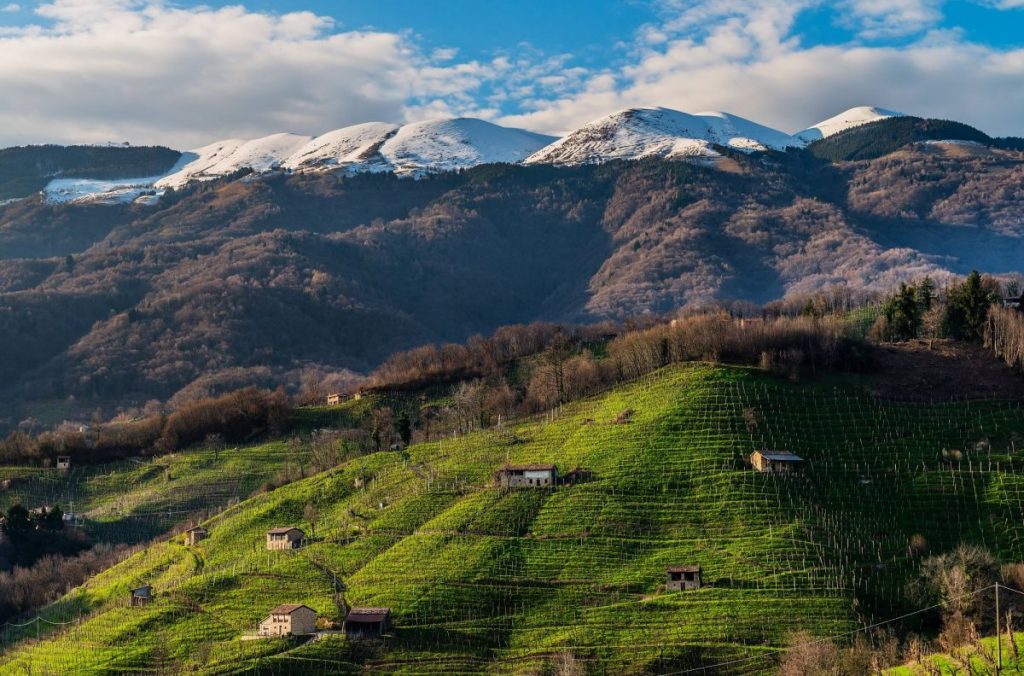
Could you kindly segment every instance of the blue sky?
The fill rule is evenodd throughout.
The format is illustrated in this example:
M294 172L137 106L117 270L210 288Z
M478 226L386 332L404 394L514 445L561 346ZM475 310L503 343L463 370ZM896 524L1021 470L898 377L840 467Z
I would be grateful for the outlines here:
M328 0L173 2L166 0L61 0L0 4L0 143L129 139L185 146L230 136L246 137L279 131L314 133L372 119L399 121L466 114L556 134L625 106L660 105L691 111L723 109L792 132L854 105L875 105L915 114L959 119L1000 135L1024 133L1024 0L624 0L620 1Z

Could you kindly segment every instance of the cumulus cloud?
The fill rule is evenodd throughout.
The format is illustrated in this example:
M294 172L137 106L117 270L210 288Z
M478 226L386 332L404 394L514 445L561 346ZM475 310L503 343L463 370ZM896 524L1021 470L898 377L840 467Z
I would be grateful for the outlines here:
M21 11L21 6L16 3L10 3L3 6L0 10L5 13L15 13Z
M761 0L689 2L670 0L676 16L668 18L649 40L650 28L639 31L634 59L617 69L593 74L573 93L549 101L533 100L526 111L502 117L501 122L558 133L623 107L662 105L691 112L713 109L729 111L792 133L856 105L875 105L918 115L961 120L996 135L1024 135L1019 111L1024 108L1024 49L1003 50L967 42L958 31L929 30L909 43L895 48L862 41L833 45L804 45L795 29L798 13L820 3ZM903 20L922 28L930 24L925 3L868 2L857 2L864 30L878 30ZM894 14L882 10L899 6L905 10Z
M464 59L454 46L425 47L412 33L343 30L333 19L308 12L269 13L237 6L187 8L161 0L51 0L37 8L35 26L0 27L0 145L30 142L106 142L161 143L185 149L228 137L248 138L283 131L312 134L371 119L398 122L442 116L470 115L549 133L562 133L622 107L662 105L689 111L725 110L792 132L855 105L876 105L915 114L962 120L994 134L1024 134L1018 112L1024 108L1024 51L971 44L959 30L939 29L941 0L762 0L660 0L660 18L615 47L616 67L596 70L581 67L570 54L549 54L529 44L486 60ZM829 14L856 34L845 44L806 44L799 18L807 11ZM1009 11L1024 4L1024 0L977 0Z
M21 142L101 142L108 141L159 142L187 148L221 137L249 137L280 130L313 133L367 120L404 120L411 100L424 107L433 99L468 97L483 79L496 76L491 66L470 61L445 66L423 53L407 35L383 32L337 31L331 19L306 12L275 14L250 11L241 6L182 8L155 0L56 0L38 7L39 24L6 31L0 39L0 145Z
M846 0L841 5L847 16L847 22L857 29L862 37L873 38L909 35L917 33L936 25L942 18L941 6L943 0Z

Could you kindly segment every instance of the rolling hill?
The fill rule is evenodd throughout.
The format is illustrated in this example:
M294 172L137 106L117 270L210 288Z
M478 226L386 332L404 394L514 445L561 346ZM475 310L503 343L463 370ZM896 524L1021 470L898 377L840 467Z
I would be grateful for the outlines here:
M635 383L515 425L366 456L245 501L209 519L211 538L189 548L176 541L159 543L94 578L42 613L40 621L9 631L0 670L111 673L141 669L211 673L347 673L532 672L571 663L616 673L673 672L727 663L715 673L762 673L795 629L829 637L895 617L911 607L905 592L924 552L943 552L962 542L983 543L1008 562L1023 557L1020 436L1024 431L1019 402L899 403L865 395L861 377L835 376L802 384L778 380L751 369L691 364L667 368ZM336 634L312 641L244 640L269 609L281 603L306 603L331 620L353 605L391 607L396 624L384 644L351 642ZM492 473L507 463L555 463L563 474L578 468L577 481L551 489L499 490ZM788 449L807 460L803 470L790 476L754 473L743 461L752 448ZM282 524L306 528L308 545L293 552L265 552L264 532ZM695 592L665 593L666 566L701 565L706 586ZM138 609L125 606L129 588L143 583L154 584L156 602ZM950 463L941 449L961 449L962 460Z

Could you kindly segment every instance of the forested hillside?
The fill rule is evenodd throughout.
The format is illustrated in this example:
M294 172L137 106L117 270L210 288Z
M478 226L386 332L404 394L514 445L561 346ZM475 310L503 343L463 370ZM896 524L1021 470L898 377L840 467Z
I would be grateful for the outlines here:
M78 178L113 179L154 176L171 169L182 153L161 147L75 146L51 146L26 146L0 149L0 201L27 197L42 190L53 178L73 177Z
M915 145L869 161L831 163L801 152L729 155L718 167L654 160L574 167L491 165L414 180L372 174L238 176L168 194L156 205L50 205L32 197L0 208L0 343L18 358L0 362L0 423L11 426L31 415L53 424L68 416L142 406L150 399L191 398L250 384L291 387L330 373L366 373L393 351L428 342L458 341L501 325L538 320L587 321L673 311L682 306L722 301L758 303L844 285L854 294L889 288L901 279L931 274L940 285L951 272L1015 273L1021 260L1024 154L985 146Z

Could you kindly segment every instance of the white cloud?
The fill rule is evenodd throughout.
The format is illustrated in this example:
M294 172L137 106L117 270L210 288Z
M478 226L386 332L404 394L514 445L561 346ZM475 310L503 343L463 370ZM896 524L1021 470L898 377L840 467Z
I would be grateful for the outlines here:
M857 29L862 37L871 39L915 34L934 26L942 19L941 5L943 0L845 0L840 6L847 14L847 22Z
M661 0L662 21L637 29L633 40L620 49L617 67L594 71L580 67L570 54L550 55L528 44L486 61L465 60L454 47L425 48L410 32L342 31L332 19L305 12L277 14L247 10L244 6L184 8L161 0L54 0L39 7L37 25L0 29L0 146L28 142L97 142L126 140L188 148L226 137L253 137L286 130L311 134L366 120L407 121L447 115L473 115L549 133L560 133L625 106L660 105L691 111L722 109L792 132L855 105L877 105L916 114L962 120L995 134L1024 134L1019 113L1024 107L1024 50L1005 50L968 43L962 31L935 27L938 0L845 0L849 24L861 35L848 45L805 45L798 28L801 11L835 8L824 0ZM872 36L902 35L903 47L884 46ZM978 0L1010 9L1024 0Z
M9 3L0 8L0 12L9 13L14 13L18 12L22 9L20 5L16 3Z
M405 120L410 99L425 107L434 99L451 99L456 106L495 71L492 66L471 61L444 66L422 52L408 35L382 32L337 32L331 20L308 12L273 14L250 11L240 6L185 9L156 0L55 0L38 8L39 25L7 30L0 37L0 145L25 142L95 142L129 140L136 143L157 142L182 147L196 146L220 137L249 137L283 130L313 133L367 120Z
M959 31L930 31L906 47L849 44L826 46L803 46L793 30L795 14L792 3L774 2L773 1L681 3L677 17L666 22L669 39L646 40L649 30L638 33L636 59L619 69L591 75L577 90L551 101L529 100L527 112L504 116L500 122L556 133L567 130L623 107L662 105L692 112L712 109L725 110L792 133L855 105L875 105L919 115L960 120L997 135L1024 135L1019 111L1024 109L1024 49L1002 50L966 42Z

